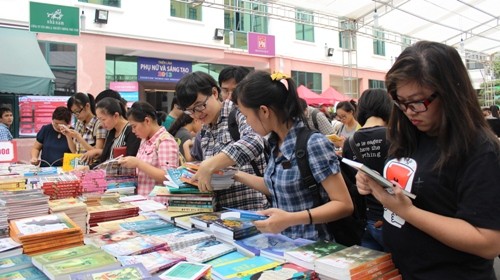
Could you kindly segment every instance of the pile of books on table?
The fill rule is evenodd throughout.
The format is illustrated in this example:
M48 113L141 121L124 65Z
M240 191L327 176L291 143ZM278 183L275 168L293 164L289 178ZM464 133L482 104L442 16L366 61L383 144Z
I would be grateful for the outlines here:
M79 178L74 174L68 173L64 174L52 176L41 177L39 183L41 186L41 188L46 195L50 196L50 199L58 199L71 197L75 197L80 196L82 192Z
M140 215L139 214L139 207L133 205L128 203L118 203L116 204L104 205L87 207L88 217L87 228L96 227L98 223L103 222L123 219Z
M23 190L21 191L8 191L0 193L0 206L5 207L4 211L7 211L7 218L8 220L24 218L48 214L48 203L49 197L43 194L41 190Z
M62 213L57 214L53 214L28 218L12 220L10 222L10 237L15 241L22 244L24 253L29 255L52 251L73 246L83 244L83 233L79 226L72 221L66 214Z
M84 233L88 232L87 231L87 205L79 200L75 198L67 198L63 199L53 200L49 201L49 212L52 214L60 213L64 213L81 228Z

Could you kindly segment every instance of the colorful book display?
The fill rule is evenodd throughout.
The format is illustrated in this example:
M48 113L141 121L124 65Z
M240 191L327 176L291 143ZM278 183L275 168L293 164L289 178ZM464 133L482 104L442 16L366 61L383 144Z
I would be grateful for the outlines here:
M205 262L214 259L218 257L236 250L235 246L213 239L212 240L208 240L177 250L176 253L185 256L188 261L195 262Z

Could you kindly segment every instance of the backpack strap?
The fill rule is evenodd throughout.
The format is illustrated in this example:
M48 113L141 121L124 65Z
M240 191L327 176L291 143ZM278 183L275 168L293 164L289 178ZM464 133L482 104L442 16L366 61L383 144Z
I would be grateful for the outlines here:
M233 107L228 116L228 127L230 135L233 141L237 141L240 140L239 126L236 117L237 108ZM254 160L253 159L250 163L255 174L256 175L260 177L264 177L258 166L256 161ZM264 144L264 153L266 148Z
M319 110L318 109L314 109L312 112L312 115L311 115L314 127L317 130L319 130L319 127L317 119L317 115L319 112Z
M363 158L358 147L356 145L355 140L354 138L355 134L348 138L348 139L350 147L353 152L356 156L358 162L363 163Z
M314 207L321 205L321 199L319 193L321 183L316 182L309 165L308 155L307 148L307 143L309 139L312 134L317 133L317 131L309 129L306 127L302 127L297 130L297 139L295 149L295 155L300 174L301 174L301 181L302 185L306 186L311 193L314 200Z

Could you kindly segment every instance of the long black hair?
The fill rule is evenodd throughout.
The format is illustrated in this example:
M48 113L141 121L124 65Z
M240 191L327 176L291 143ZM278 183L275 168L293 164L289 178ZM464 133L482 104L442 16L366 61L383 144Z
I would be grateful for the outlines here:
M67 108L71 110L72 105L77 105L83 107L84 107L88 104L90 104L90 108L91 112L95 115L96 114L95 107L95 100L93 95L85 93L79 92L69 98L67 102Z
M175 136L175 135L178 131L181 128L188 124L192 123L194 120L192 117L184 113L182 113L181 116L176 119L172 124L168 130L168 131L170 134Z
M112 97L106 97L102 99L97 103L96 108L102 109L109 115L113 115L117 113L121 116L127 119L126 112L126 108L123 103L122 103L118 100Z
M130 120L130 118L134 121L140 122L144 122L145 118L148 116L153 120L157 121L158 125L160 125L165 121L166 117L167 116L165 112L161 111L156 111L153 106L146 102L142 101L138 101L133 103L132 107L127 111L127 116Z

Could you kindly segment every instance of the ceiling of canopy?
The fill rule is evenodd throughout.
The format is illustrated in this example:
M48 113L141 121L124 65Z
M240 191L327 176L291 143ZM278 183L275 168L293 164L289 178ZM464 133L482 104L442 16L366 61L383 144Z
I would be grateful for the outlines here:
M479 53L490 55L500 52L500 0L391 0L270 0L270 2L280 5L286 5L292 7L300 7L314 12L320 17L347 18L356 21L358 30L362 34L365 29L366 36L370 34L369 29L377 26L385 31L387 39L394 36L394 40L402 35L409 36L413 42L417 40L427 40L436 41L460 48L463 39L463 48L470 53Z

